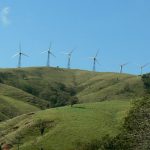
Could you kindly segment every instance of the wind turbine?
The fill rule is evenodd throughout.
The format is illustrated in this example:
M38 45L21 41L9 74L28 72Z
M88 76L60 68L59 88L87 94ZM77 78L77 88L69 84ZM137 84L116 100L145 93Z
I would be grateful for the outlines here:
M18 61L18 68L21 68L22 58L22 56L24 56L28 57L28 55L22 52L21 45L21 43L19 43L19 52L13 56L12 55L13 58L17 56L19 56Z
M96 63L99 64L98 60L97 59L97 55L98 57L99 50L97 50L96 55L93 57L91 57L89 58L93 60L93 70L95 73L96 69Z
M143 69L149 65L150 63L146 63L145 65L140 66L141 72L141 77L143 74Z
M41 53L47 53L47 59L46 66L49 67L50 67L50 57L51 55L55 57L56 57L51 51L51 42L50 45L48 49L49 50L47 50Z
M124 63L126 64L121 64L120 67L120 74L124 73L123 72L123 67L129 64L130 63Z
M71 51L67 53L63 53L68 56L67 68L70 69L71 63L71 58L72 54L75 49L71 50Z

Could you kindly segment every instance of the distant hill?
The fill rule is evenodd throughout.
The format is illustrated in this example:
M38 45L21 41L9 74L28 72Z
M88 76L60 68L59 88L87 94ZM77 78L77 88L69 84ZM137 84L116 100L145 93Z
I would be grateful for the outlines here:
M76 88L76 95L79 99L80 102L94 102L106 100L119 99L137 98L143 95L143 84L140 76L136 76L127 74L109 73L99 73L87 71L77 70L72 70L57 68L52 68L41 67L37 68L33 68L13 69L0 69L0 81L5 84L21 89L35 96L39 97L40 94L49 83L52 87L55 82L64 84L68 87L72 87Z

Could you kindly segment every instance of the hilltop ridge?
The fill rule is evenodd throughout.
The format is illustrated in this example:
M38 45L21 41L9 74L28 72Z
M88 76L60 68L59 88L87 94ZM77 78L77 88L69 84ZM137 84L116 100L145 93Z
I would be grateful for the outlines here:
M0 81L4 83L5 84L19 88L24 90L24 85L29 87L29 83L33 88L37 88L36 86L42 86L42 87L48 83L57 82L63 83L67 86L73 86L77 88L77 95L82 103L82 101L86 101L86 96L88 93L88 98L92 92L94 95L93 100L96 96L96 101L100 101L104 99L112 98L113 96L123 98L127 97L128 98L126 94L125 96L126 91L124 90L127 90L128 94L130 91L130 97L133 96L138 96L143 93L137 91L143 89L142 81L140 76L131 75L127 74L123 74L108 72L101 72L103 73L98 72L94 72L81 70L71 69L55 68L40 67L34 68L35 67L31 68L9 69L0 69ZM106 98L106 92L108 94L109 91L110 95ZM133 87L134 85L135 89L133 90L132 86Z

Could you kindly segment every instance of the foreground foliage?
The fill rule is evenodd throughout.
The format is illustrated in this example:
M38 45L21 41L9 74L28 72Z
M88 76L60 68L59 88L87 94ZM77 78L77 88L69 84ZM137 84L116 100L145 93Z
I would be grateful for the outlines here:
M79 145L76 149L83 150L127 150L149 150L150 148L150 104L150 100L149 96L148 96L139 101L135 102L134 106L130 112L128 116L125 120L125 122L122 129L122 132L114 138L110 137L109 135L105 136L99 140L95 140L85 144L81 143L77 145Z
M111 137L108 135L101 138L102 139L92 141L88 143L80 143L77 149L84 150L130 150L149 150L150 148L150 74L147 74L142 76L142 80L144 84L145 90L145 96L141 99L136 100L138 101L134 101L134 106L130 111L128 115L125 119L125 121L120 134L115 137L116 138Z

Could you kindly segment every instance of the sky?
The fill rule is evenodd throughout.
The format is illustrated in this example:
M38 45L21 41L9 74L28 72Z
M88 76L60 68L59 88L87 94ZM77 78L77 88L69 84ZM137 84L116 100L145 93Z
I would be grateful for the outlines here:
M91 70L93 61L88 58L95 55L98 49L100 49L97 59L100 64L96 64L96 70L100 72L118 72L120 68L120 64L129 63L128 65L124 67L123 72L133 74L140 74L140 66L150 62L150 0L0 0L0 68L13 68L17 67L18 58L12 58L12 56L18 52L19 42L21 42L22 50L25 53L29 55L29 57L23 57L22 62L22 66L26 67L35 66L42 66L46 65L47 54L40 54L49 48L49 43L52 42L52 51L57 57L51 57L51 65L66 68L67 66L67 56L62 53L68 52L75 48L71 60L71 68L78 69ZM143 69L144 73L150 72L150 65Z

